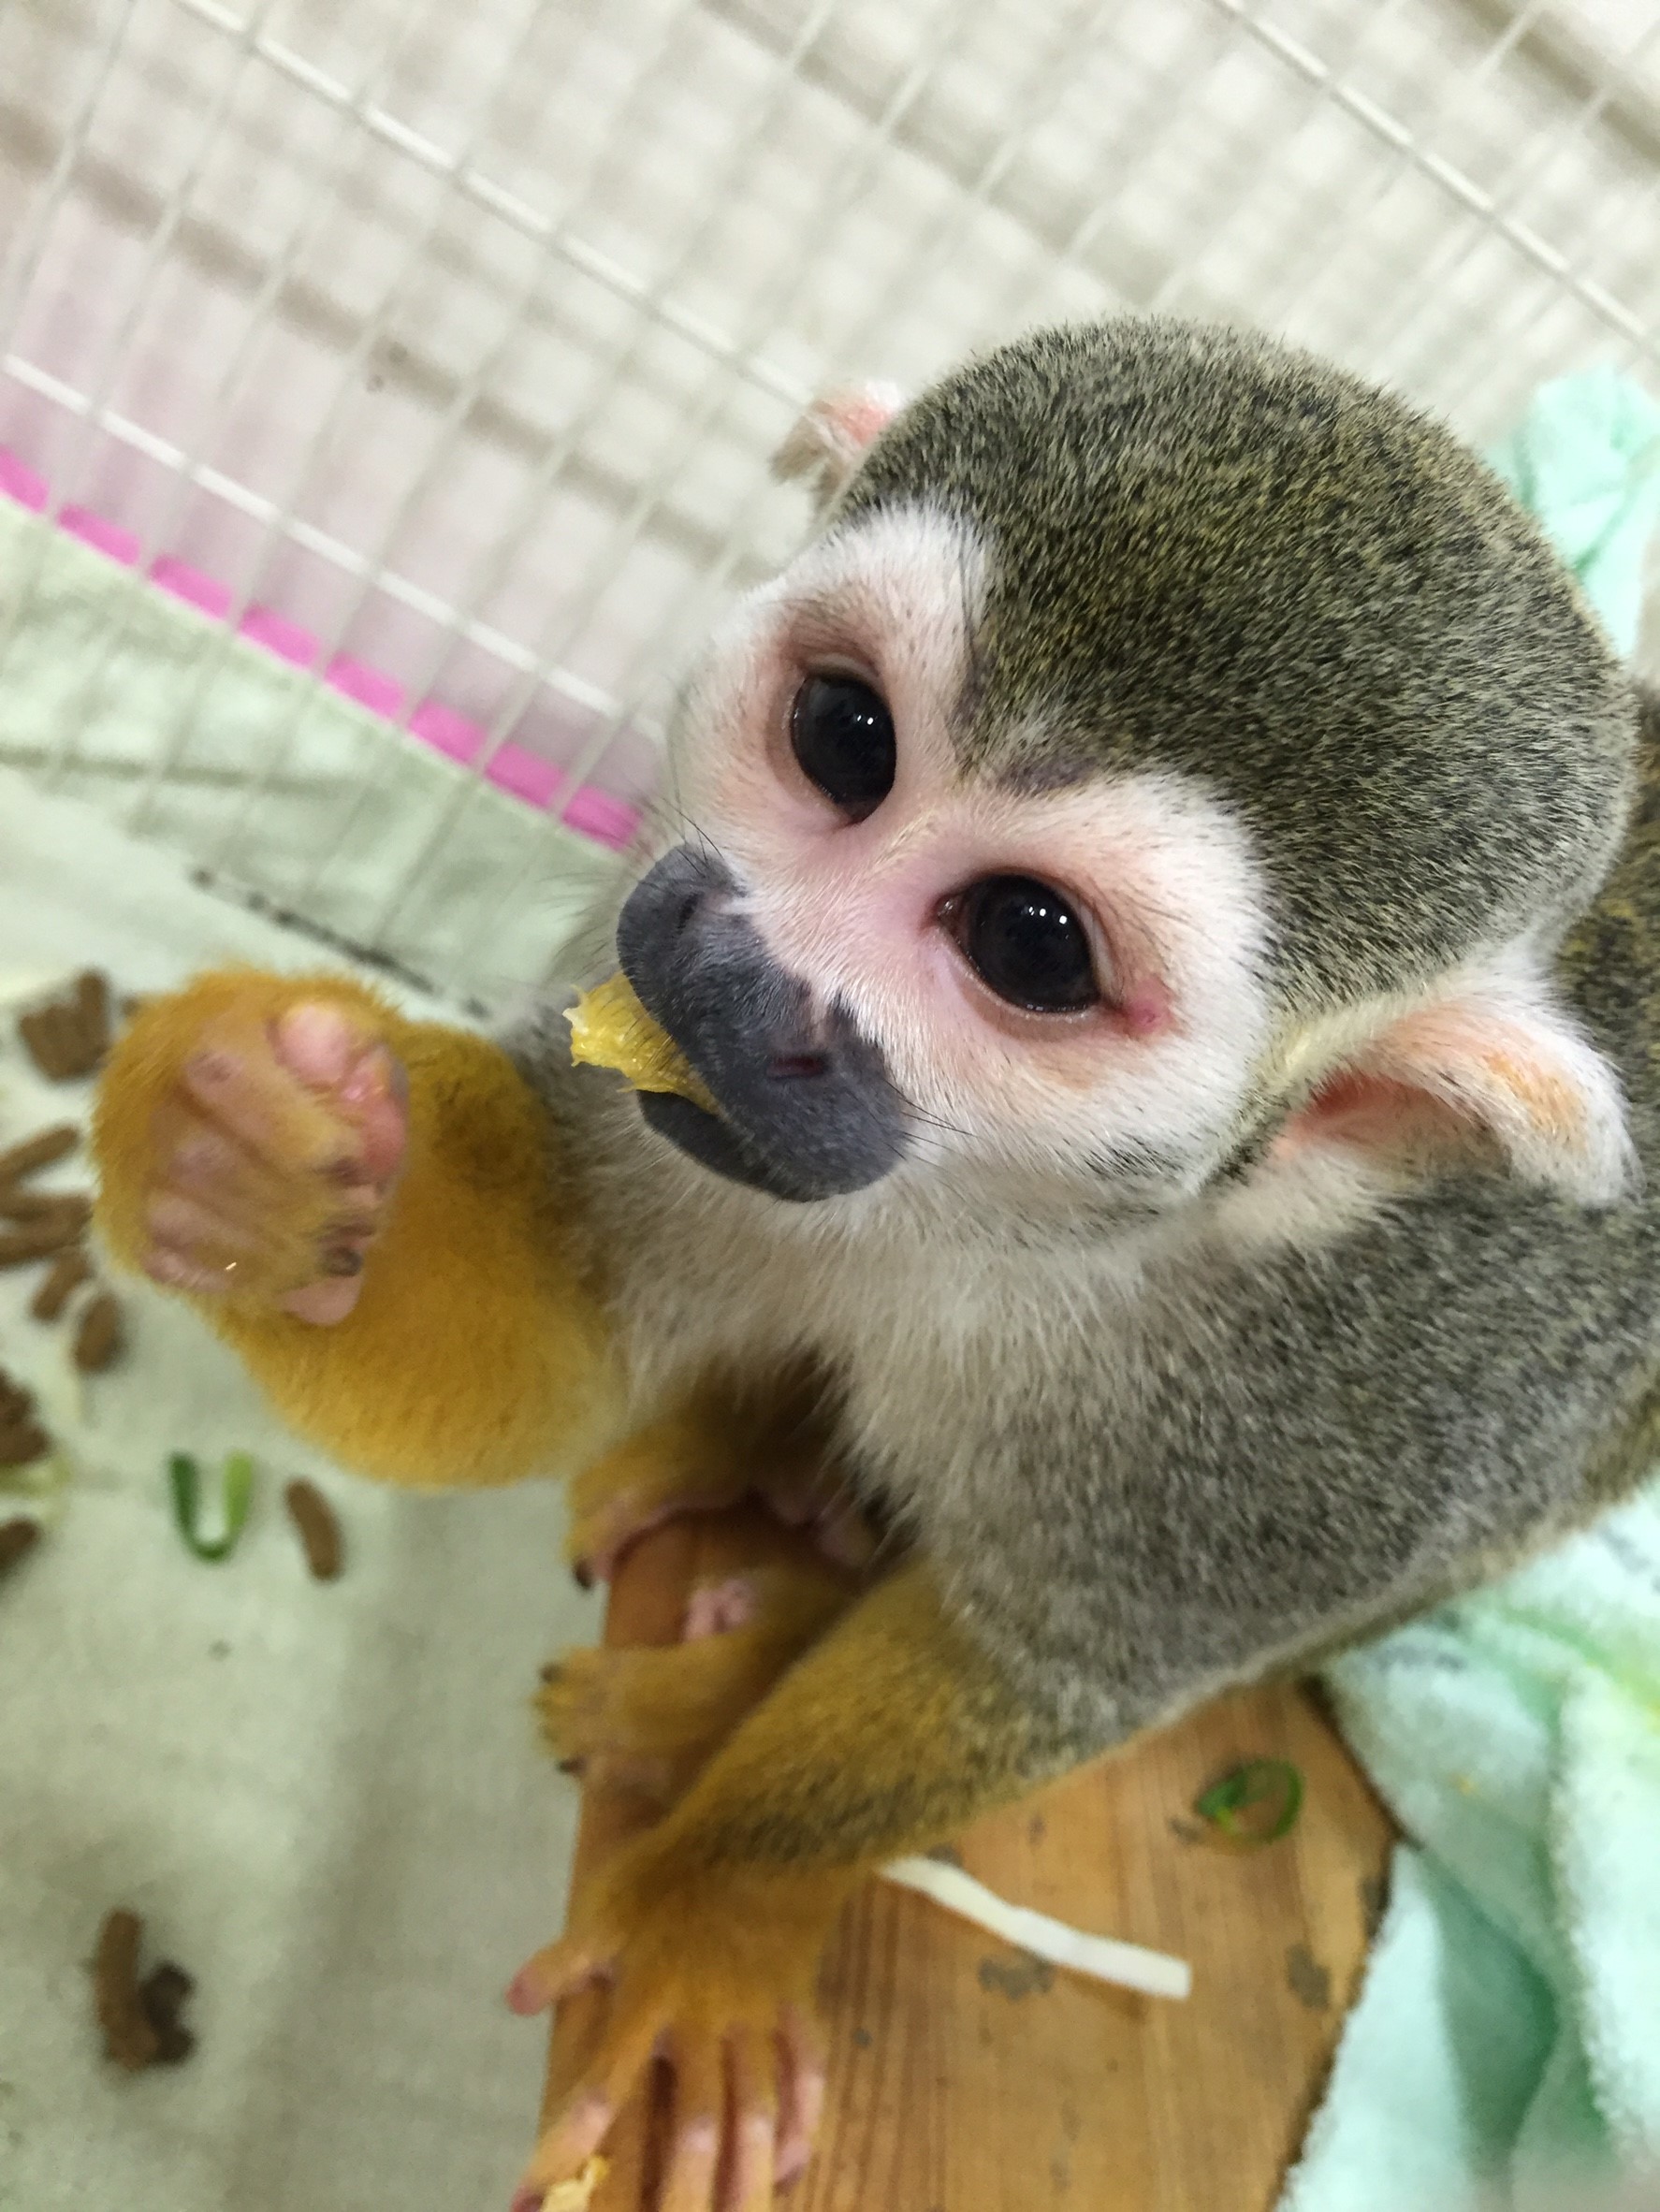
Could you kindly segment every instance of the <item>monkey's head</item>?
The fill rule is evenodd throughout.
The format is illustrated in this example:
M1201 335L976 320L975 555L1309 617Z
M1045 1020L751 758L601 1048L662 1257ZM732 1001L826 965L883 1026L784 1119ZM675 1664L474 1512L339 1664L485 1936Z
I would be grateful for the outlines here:
M1281 346L1166 322L1128 322L1031 337L961 370L904 409L869 394L824 403L795 436L790 458L823 477L820 534L779 579L748 596L714 638L685 693L672 753L671 795L692 836L659 858L622 912L618 950L636 991L701 1072L721 1111L652 1098L646 1118L705 1166L787 1200L997 1199L1003 1218L1082 1222L1180 1204L1215 1186L1361 1167L1412 1173L1449 1148L1597 1202L1621 1189L1627 1146L1618 1084L1556 1001L1551 957L1605 875L1623 832L1636 716L1628 685L1571 582L1506 489L1445 431L1395 400Z

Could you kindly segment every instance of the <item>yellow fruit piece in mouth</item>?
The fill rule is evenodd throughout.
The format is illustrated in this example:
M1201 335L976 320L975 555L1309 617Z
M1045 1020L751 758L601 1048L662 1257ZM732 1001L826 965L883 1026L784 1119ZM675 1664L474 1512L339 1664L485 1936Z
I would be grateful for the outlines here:
M572 1028L572 1060L619 1071L638 1090L669 1093L683 1096L707 1112L717 1112L716 1101L674 1042L645 1009L623 974L619 972L595 989L582 995L565 1015Z

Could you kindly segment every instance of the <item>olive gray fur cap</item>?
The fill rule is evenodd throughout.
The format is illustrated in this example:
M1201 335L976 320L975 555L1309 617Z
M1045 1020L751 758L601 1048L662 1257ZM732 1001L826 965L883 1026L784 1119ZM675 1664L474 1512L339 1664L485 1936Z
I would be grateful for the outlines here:
M874 510L921 502L968 523L989 557L987 597L955 735L967 770L1030 788L1102 770L1174 768L1237 808L1253 829L1272 895L1270 980L1289 1006L1309 1012L1373 993L1412 988L1527 928L1548 948L1588 902L1610 864L1624 826L1637 711L1630 686L1570 575L1501 482L1436 422L1342 371L1278 343L1172 321L1128 319L1032 335L953 372L904 410L877 440L828 519L832 530Z

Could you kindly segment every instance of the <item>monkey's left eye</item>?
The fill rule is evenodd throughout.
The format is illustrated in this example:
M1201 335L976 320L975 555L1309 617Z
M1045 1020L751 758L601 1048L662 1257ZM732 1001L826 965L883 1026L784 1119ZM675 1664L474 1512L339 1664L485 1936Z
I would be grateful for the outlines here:
M850 819L858 822L874 812L892 788L896 771L896 740L891 712L872 687L850 676L810 675L802 682L792 709L791 733L794 754L805 776Z
M1009 1002L1032 1011L1072 1011L1096 1003L1100 997L1086 929L1063 895L1038 880L1020 876L997 876L975 883L949 902L943 916L970 965L993 992Z

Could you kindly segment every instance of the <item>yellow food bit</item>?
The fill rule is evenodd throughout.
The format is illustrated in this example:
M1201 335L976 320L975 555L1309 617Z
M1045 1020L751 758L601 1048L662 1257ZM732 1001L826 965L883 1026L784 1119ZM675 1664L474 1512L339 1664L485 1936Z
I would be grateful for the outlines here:
M638 1090L677 1094L713 1113L717 1103L677 1046L647 1011L621 972L592 991L582 995L565 1015L571 1026L573 1061L618 1070Z
M543 2212L586 2212L593 2195L608 2172L608 2161L596 2155L589 2159L577 2176L570 2180L554 2186L544 2199Z

